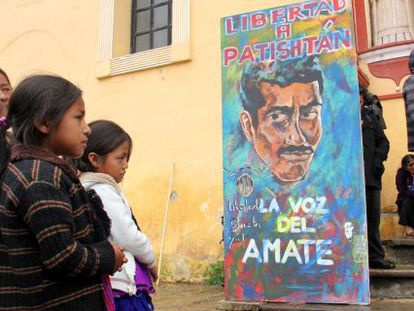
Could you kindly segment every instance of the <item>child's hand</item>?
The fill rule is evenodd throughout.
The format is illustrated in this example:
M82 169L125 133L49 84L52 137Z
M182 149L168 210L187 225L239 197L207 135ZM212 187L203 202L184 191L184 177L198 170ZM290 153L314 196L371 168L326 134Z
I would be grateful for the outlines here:
M122 265L128 261L128 260L125 256L123 250L124 252L124 249L118 245L113 245L114 250L115 254L115 267L114 272L123 270L122 269Z
M152 275L153 282L156 282L158 279L158 269L156 264L155 266L149 269L150 271L151 277Z

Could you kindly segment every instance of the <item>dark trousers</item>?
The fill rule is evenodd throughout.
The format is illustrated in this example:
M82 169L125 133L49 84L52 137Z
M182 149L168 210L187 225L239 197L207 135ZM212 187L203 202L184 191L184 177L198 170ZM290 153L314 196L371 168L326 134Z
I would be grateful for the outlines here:
M367 214L368 236L368 245L369 261L375 261L382 260L385 256L384 250L381 243L380 232L379 230L381 215L380 190L370 187L366 187L366 194Z
M399 205L399 216L400 216L399 220L399 224L405 226L409 226L414 228L414 199L412 198L404 198L402 202Z

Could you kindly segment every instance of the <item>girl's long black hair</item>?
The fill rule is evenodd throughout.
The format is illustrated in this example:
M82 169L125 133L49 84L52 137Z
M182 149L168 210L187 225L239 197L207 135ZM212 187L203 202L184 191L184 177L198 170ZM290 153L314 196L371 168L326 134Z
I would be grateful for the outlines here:
M408 168L408 165L410 161L414 160L414 155L412 154L408 154L404 156L401 161L401 168L406 169Z
M64 114L69 108L81 95L81 90L71 82L61 77L52 75L33 75L23 80L14 90L9 102L9 107L6 121L10 124L16 143L20 143L29 146L39 146L45 136L38 130L36 125L46 124L52 129L57 128ZM0 172L2 174L9 160L9 146L6 139L6 134L7 130L4 126L0 126Z
M80 172L91 172L96 171L90 162L88 157L89 153L93 152L105 158L107 154L111 152L125 142L129 142L128 161L131 154L132 148L132 140L129 134L114 122L107 120L97 120L89 124L91 131L91 133L88 138L88 143L83 155L80 159L70 159L70 161Z

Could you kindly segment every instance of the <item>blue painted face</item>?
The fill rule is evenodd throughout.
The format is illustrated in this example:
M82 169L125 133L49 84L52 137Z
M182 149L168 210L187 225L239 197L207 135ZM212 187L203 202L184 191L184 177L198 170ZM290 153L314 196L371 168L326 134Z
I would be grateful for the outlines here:
M284 87L262 81L258 86L265 101L264 105L259 108L257 115L258 123L256 128L242 121L250 117L247 111L243 111L240 116L242 127L246 137L252 144L258 156L273 173L277 180L283 183L288 183L301 180L306 175L322 134L321 113L322 100L319 89L318 82L304 83L293 83Z

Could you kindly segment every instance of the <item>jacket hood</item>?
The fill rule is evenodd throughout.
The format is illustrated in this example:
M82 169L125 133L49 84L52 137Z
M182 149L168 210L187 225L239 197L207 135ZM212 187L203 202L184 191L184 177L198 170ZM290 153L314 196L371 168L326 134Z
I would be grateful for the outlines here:
M81 178L81 182L83 186L86 191L90 190L92 187L99 183L100 182L89 180L82 180Z
M411 73L414 74L414 49L413 49L410 54L409 59L409 68Z
M81 173L80 180L81 181L85 189L88 190L92 187L97 184L107 184L113 186L117 191L121 192L121 190L119 186L114 179L114 178L109 175L101 173L87 172Z

